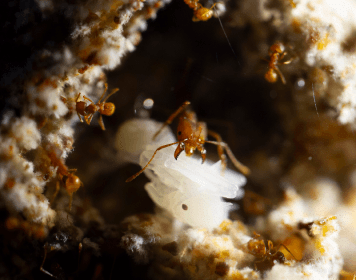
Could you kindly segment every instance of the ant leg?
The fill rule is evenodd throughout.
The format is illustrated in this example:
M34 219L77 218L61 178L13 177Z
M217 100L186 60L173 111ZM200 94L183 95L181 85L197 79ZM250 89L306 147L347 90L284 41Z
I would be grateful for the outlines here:
M56 184L56 188L55 193L54 193L50 203L51 205L53 203L55 199L59 192L60 188L59 181L57 181Z
M224 155L224 150L222 145L220 144L218 144L217 147L218 154L221 161L222 168L223 172L225 170L227 166L227 161L225 153ZM215 138L219 143L223 142L221 136L217 133L211 130L208 130L208 135L209 135Z
M92 119L94 114L92 113L86 116L84 116L84 118L87 124L90 125Z
M80 262L80 258L83 247L83 244L80 242L78 246L78 269L79 271Z
M289 59L288 61L282 62L277 63L279 64L289 64L295 59L293 58ZM287 53L288 52L283 52L280 57L279 60L280 61L284 58Z
M286 84L286 81L284 76L277 66L275 66L274 70L277 72L280 77L283 84Z
M102 103L105 103L109 97L116 93L118 90L119 92L119 88L116 88L112 90L110 94L106 97Z
M105 127L103 121L102 115L100 113L99 121L98 121L100 126L103 131L105 131Z
M80 122L83 122L83 119L82 119L80 114L77 112L77 114L80 120Z
M81 93L78 93L78 95L76 99L76 101L77 103L80 97Z
M245 175L249 175L250 173L250 169L238 161L234 155L233 154L228 145L224 142L208 141L206 141L204 142L216 145L222 145L225 149L229 157L235 166L239 171Z
M48 244L47 242L44 246L44 257L42 263L40 267L40 271L41 271L46 274L54 278L57 278L49 272L44 269L43 270L43 266L45 262L47 255L47 248Z
M178 142L171 143L166 145L161 146L158 148L156 150L151 158L144 168L137 173L132 176L125 181L127 183L133 180L143 172L151 162L158 151L164 148L177 144L179 144L179 140Z
M283 246L293 258L297 261L301 261L302 260L298 260L291 252L282 242L278 247L276 251L273 255L275 255L279 250L281 246Z
M221 2L217 2L213 4L209 10L211 10L218 4L224 3L220 1Z
M153 140L158 136L165 126L170 125L175 118L191 103L188 101L186 101L173 113L161 127L155 134L153 137Z
M280 63L280 64L287 65L285 64L290 64L294 59L295 58L291 58L290 60Z
M83 96L83 100L84 99L91 102L92 103L94 103L91 99L85 96Z
M73 193L70 193L69 196L69 203L68 208L70 213L72 207Z
M98 105L101 101L101 100L104 96L108 88L108 84L106 82L104 86L105 86L105 87L104 91L102 95L97 103Z

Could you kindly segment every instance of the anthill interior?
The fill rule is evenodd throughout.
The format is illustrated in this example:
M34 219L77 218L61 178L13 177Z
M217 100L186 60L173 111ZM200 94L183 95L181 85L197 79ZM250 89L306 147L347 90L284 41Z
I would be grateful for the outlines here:
M273 92L270 85L263 78L266 65L261 61L262 70L248 76L243 68L250 62L240 54L240 41L249 37L249 27L242 30L229 27L229 18L221 18L226 33L231 43L232 49L225 36L218 19L214 18L206 22L192 22L192 11L181 1L173 1L169 6L159 11L157 19L149 22L147 31L142 34L142 41L137 47L136 51L125 58L119 69L108 73L109 88L119 87L120 91L109 99L117 106L114 116L103 118L107 131L101 131L95 119L90 127L79 128L85 124L78 123L75 149L68 159L68 165L78 167L78 175L83 181L85 187L81 194L94 198L93 202L108 223L116 223L131 214L153 210L153 204L144 190L145 176L140 176L128 185L124 181L141 168L132 164L121 168L115 165L114 139L117 128L123 121L135 117L134 105L137 98L152 98L155 102L151 114L152 119L163 121L186 100L191 101L193 110L197 113L198 119L207 122L209 128L219 133L230 146L237 158L253 169L253 156L256 151L262 152L269 156L278 155L281 151L281 145L285 136L275 106L276 99L283 98L283 86L280 93ZM208 157L213 160L219 160L215 146L206 145ZM257 182L253 184L253 178L250 187L257 189L263 187ZM176 130L174 122L171 129Z

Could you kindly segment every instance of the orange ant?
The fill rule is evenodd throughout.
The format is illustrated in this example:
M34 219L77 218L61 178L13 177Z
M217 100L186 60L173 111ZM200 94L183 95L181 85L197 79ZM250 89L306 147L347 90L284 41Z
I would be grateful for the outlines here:
M206 157L206 151L203 144L208 143L217 145L218 153L221 160L223 171L226 167L226 157L223 150L225 149L229 157L237 169L241 171L243 174L248 175L250 172L249 168L245 166L236 159L229 147L224 141L223 143L221 136L215 132L207 129L206 123L197 121L196 114L192 111L186 109L190 102L186 101L173 113L156 133L153 138L153 141L163 129L168 125L179 115L180 115L177 131L177 135L178 141L176 142L161 146L157 148L152 157L143 169L126 180L126 182L130 182L143 172L151 162L158 151L173 145L178 144L178 145L174 153L175 160L184 150L187 156L191 156L196 148L201 154L203 164ZM211 141L205 140L208 134L213 137L218 141Z
M53 150L52 150L48 152L47 153L52 163L55 167L58 167L57 172L60 179L63 183L66 190L70 197L69 204L69 211L71 210L73 193L77 191L83 184L79 178L79 177L73 174L73 173L77 171L76 169L68 169L68 168L57 155L55 151ZM56 190L53 196L52 201L54 200L58 193L60 188L59 181L57 181L56 186Z
M206 8L202 6L199 2L199 0L184 0L184 1L194 12L193 21L206 21L210 19L213 15L213 10L212 10L215 6L215 5L219 3L215 3L210 7L212 8Z
M291 255L296 260L297 260L287 247L283 244L280 244L276 250L271 240L267 240L267 243L263 240L259 234L255 233L254 232L255 238L251 239L247 244L247 252L255 257L260 259L261 260L255 261L255 265L256 267L256 263L260 263L265 261L266 260L272 263L276 261L282 264L286 263L286 259L283 253L279 251L280 247L283 246Z
M282 73L279 69L277 65L280 64L287 64L291 63L292 59L281 63L280 61L282 60L287 53L286 51L285 53L285 47L281 42L277 42L271 46L269 52L270 59L268 64L268 68L269 68L265 75L265 79L269 82L271 83L275 83L278 79L278 75L279 75L283 84L286 84L286 81Z
M101 102L101 100L104 96L106 92L108 87L107 83L105 83L105 89L102 95L97 103L95 105L92 100L85 96L83 96L83 99L88 101L91 102L88 106L87 103L83 101L78 101L80 97L81 93L78 94L76 101L76 108L77 114L81 122L83 122L81 115L89 126L90 124L94 114L98 111L100 113L99 124L103 131L104 129L105 131L105 127L103 122L102 115L110 116L114 113L115 109L115 105L111 102L106 102L108 98L119 90L118 88L113 89L109 95Z

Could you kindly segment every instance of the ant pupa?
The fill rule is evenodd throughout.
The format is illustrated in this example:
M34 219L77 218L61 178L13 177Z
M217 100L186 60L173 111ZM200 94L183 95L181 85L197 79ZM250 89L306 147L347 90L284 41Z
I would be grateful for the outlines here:
M270 60L266 60L268 61L268 70L265 75L265 79L270 83L274 83L278 80L278 76L279 76L283 84L287 84L284 76L280 70L279 69L278 65L283 65L288 64L292 62L292 59L288 60L289 61L281 62L281 61L287 53L285 50L285 46L281 42L277 42L271 46L269 50L269 52Z
M255 262L255 266L256 268L256 263L260 263L266 261L266 260L272 263L276 261L282 264L284 264L286 261L285 255L281 252L278 250L283 246L293 258L297 261L297 260L287 247L283 244L281 244L276 248L275 249L273 243L271 240L267 240L267 242L263 239L262 239L260 235L256 233L254 233L255 237L250 240L247 244L247 252L252 255L259 259Z
M100 113L99 122L100 127L105 131L105 127L103 122L102 115L110 116L114 113L115 109L115 105L111 102L106 102L108 98L118 91L119 89L117 88L113 89L109 95L101 102L101 101L104 96L106 92L108 87L107 83L105 83L105 88L103 93L99 100L96 104L90 99L87 97L83 95L83 99L90 102L89 106L85 101L79 101L79 99L81 95L81 93L79 93L76 99L76 111L79 118L82 123L83 121L82 117L83 115L84 119L89 126L90 124L94 114L98 111Z
M150 160L143 169L126 180L126 182L130 182L142 173L152 161L158 151L173 145L178 144L174 154L176 161L180 155L184 150L187 156L192 156L196 148L201 154L203 164L206 157L206 151L204 147L205 143L213 144L217 146L219 157L222 163L222 169L225 170L227 163L226 156L224 153L224 149L225 149L229 157L237 169L241 171L244 175L248 175L250 172L249 168L245 166L236 159L229 147L224 141L223 143L221 136L215 132L207 129L206 123L198 121L195 113L191 110L187 110L187 106L190 105L190 101L186 101L173 113L156 133L153 138L153 140L157 137L166 126L171 124L174 119L179 115L180 115L177 131L177 135L178 141L176 142L164 145L157 148ZM211 141L205 140L209 134L218 141Z
M60 184L59 181L62 181L66 190L69 195L70 199L69 202L69 210L71 210L72 203L72 199L74 192L76 192L83 184L79 178L78 176L74 175L74 173L78 170L74 169L68 169L68 168L57 155L54 149L51 150L47 152L47 153L52 163L55 167L58 167L57 172L59 179L56 184L56 190L53 196L52 201L54 200L58 193L60 188Z
M213 15L213 7L220 2L215 3L209 8L203 7L199 2L199 0L184 0L185 3L192 9L193 9L194 15L192 20L195 21L206 21L210 19Z

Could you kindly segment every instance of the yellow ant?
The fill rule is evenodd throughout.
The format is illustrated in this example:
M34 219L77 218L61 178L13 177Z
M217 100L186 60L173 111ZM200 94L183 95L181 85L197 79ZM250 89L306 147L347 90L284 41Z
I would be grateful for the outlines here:
M63 183L66 190L69 195L70 198L69 203L69 211L71 211L72 201L73 195L83 184L79 178L78 176L74 175L74 172L76 172L76 169L68 169L68 167L63 163L61 159L59 159L54 149L53 149L48 152L47 153L52 163L55 167L58 167L57 171L59 178ZM53 196L52 200L53 202L58 193L60 188L59 181L57 181L56 186L56 190Z
M108 98L119 90L118 88L113 89L109 95L101 102L101 100L104 96L107 90L108 86L105 82L105 89L102 95L97 103L95 105L92 100L85 96L83 96L83 99L89 101L90 103L88 106L87 103L83 101L78 101L80 97L81 93L78 94L76 101L76 108L77 114L81 122L83 122L81 115L89 126L90 124L94 114L98 111L100 114L99 120L99 124L103 131L104 129L105 131L105 127L103 122L102 115L110 116L114 113L115 109L115 105L111 102L106 102Z
M171 123L179 114L180 116L177 131L177 135L178 141L176 142L161 146L157 148L150 160L143 169L126 180L126 182L130 182L142 173L152 161L158 151L173 145L178 144L174 154L176 161L183 150L187 156L191 156L196 149L201 153L202 163L204 163L206 156L206 151L203 144L208 143L217 145L218 153L222 163L223 171L226 167L226 157L223 150L225 149L229 157L237 169L241 171L243 174L248 175L250 172L249 168L245 166L236 159L229 147L224 141L223 143L221 136L215 132L207 129L206 123L197 121L196 114L192 111L186 109L190 102L186 101L173 113L156 133L153 138L153 141L165 127ZM207 135L214 137L218 141L206 141Z
M265 75L265 79L269 82L271 83L275 83L278 79L278 75L279 75L283 84L286 84L286 81L282 73L279 69L277 65L280 64L287 64L291 63L292 59L281 63L280 61L282 60L287 53L286 51L285 53L285 47L281 42L277 42L271 46L269 52L270 59L268 64L268 68L269 68Z
M297 260L287 247L283 244L279 244L278 248L274 248L274 246L271 240L267 240L267 243L263 240L259 234L255 233L254 232L255 237L250 240L247 244L247 252L260 260L254 262L256 267L256 263L264 262L266 260L270 262L272 264L276 261L282 264L286 263L286 259L283 253L279 251L280 247L284 247L291 255L296 260Z
M203 7L199 2L199 0L184 0L184 1L194 12L193 21L206 21L210 19L213 15L213 8L214 8L216 4L221 3L219 2L215 3L209 8Z

